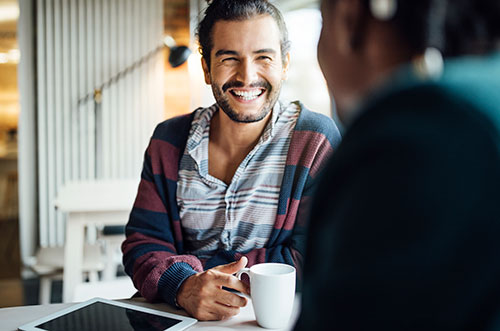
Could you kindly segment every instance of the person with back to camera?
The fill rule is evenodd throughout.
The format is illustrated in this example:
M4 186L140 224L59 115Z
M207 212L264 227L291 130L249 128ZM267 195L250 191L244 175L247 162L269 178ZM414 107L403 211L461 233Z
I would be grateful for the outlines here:
M342 141L323 172L313 201L305 260L301 312L295 330L475 330L500 331L500 1L496 0L322 0L323 27L318 47L320 65L336 102L339 116L346 128Z
M279 262L293 265L300 271L305 238L305 218L316 175L341 137L331 118L307 110L300 102L285 103L278 100L282 83L285 79L290 61L289 44L285 23L279 11L266 0L215 0L210 3L198 28L198 35L206 84L211 85L216 102L212 107L195 109L191 114L168 120L158 125L146 153L138 194L126 228L126 239L122 247L125 270L142 296L151 301L163 301L184 309L199 320L218 320L234 316L247 302L245 298L230 292L226 288L248 293L248 286L232 275L245 266L263 262Z

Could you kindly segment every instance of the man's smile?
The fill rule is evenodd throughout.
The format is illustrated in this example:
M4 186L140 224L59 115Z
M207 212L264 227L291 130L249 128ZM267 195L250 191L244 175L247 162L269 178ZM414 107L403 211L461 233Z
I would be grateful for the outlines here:
M228 90L229 92L237 101L242 102L251 102L256 100L266 93L266 89L264 88L232 88Z

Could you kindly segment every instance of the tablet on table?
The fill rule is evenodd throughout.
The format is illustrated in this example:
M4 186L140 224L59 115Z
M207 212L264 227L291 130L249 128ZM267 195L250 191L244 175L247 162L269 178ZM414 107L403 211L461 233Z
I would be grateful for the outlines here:
M19 327L19 330L26 331L42 330L51 331L111 331L115 330L128 331L181 331L196 323L196 319L143 307L136 306L131 304L98 298L95 298L90 300L83 302Z

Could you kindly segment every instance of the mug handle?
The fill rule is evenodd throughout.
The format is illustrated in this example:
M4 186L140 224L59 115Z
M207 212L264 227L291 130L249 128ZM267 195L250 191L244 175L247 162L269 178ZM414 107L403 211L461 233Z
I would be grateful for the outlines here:
M250 269L248 268L243 268L239 270L235 275L240 281L241 279L241 277L243 273L247 274L250 278Z
M239 270L235 275L240 281L241 279L241 277L244 273L248 275L249 278L250 276L250 268L243 268ZM248 295L247 294L238 292L238 294L245 297L249 299L251 299L252 298Z

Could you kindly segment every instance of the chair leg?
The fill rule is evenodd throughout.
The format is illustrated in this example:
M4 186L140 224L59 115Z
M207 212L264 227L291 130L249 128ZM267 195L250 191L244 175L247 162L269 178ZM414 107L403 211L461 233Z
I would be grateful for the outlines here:
M106 281L110 281L116 278L116 273L117 271L116 264L114 261L114 246L109 243L111 242L106 242L105 251L106 262L105 267L102 273L102 278Z
M98 272L96 271L89 271L88 275L89 281L90 282L95 282L99 281Z
M50 304L51 300L51 296L52 280L49 276L41 276L40 278L39 299L39 303L42 305Z

